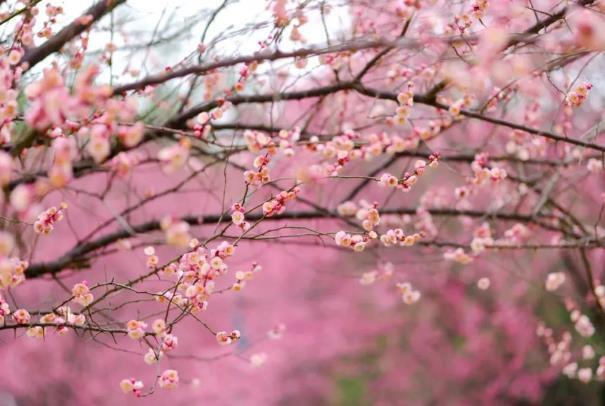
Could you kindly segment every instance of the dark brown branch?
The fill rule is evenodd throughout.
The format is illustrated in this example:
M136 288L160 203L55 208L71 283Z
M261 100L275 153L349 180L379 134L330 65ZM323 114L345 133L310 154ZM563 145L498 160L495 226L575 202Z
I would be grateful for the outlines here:
M43 263L35 263L29 266L25 273L28 278L34 278L46 274L54 274L70 267L81 268L86 255L98 249L105 247L122 239L132 237L131 231L121 229L105 235L93 241L81 243L54 261ZM495 213L473 210L461 210L442 208L444 209L428 209L429 213L436 216L466 216L476 218L493 218L502 220L532 223L547 228L548 224L539 221L538 218L555 218L551 216L539 216L535 217L516 213ZM336 213L312 211L292 211L274 217L266 218L262 221L296 220L311 219L340 219ZM186 216L181 219L191 225L215 224L219 222L226 223L231 221L230 216L225 215ZM154 220L144 223L131 226L131 230L138 234L161 230L160 221ZM416 214L416 208L381 209L381 215L412 215ZM245 217L250 221L257 221L263 218L262 214L250 214Z

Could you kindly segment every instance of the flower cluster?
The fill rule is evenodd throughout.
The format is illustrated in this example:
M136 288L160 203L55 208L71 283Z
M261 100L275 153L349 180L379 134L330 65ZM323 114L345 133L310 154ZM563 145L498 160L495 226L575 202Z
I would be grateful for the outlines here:
M120 152L109 162L109 166L113 172L115 172L118 176L123 177L127 176L131 172L134 167L142 161L142 155L136 151L130 152Z
M290 190L282 191L278 194L272 199L266 202L262 205L263 215L269 217L280 214L284 212L286 207L286 203L296 198L297 194L301 191L299 187L295 187Z
M376 282L376 281L390 279L394 272L394 267L392 263L388 262L378 269L363 273L359 281L361 285L370 285Z
M421 295L419 291L414 289L410 283L406 282L396 284L397 289L399 290L402 295L402 299L404 303L410 305L416 303L420 299Z
M224 331L217 332L216 335L216 339L219 344L224 346L232 344L233 342L238 340L241 338L241 334L239 330L234 330L230 333L228 333Z
M247 231L250 227L250 223L245 220L245 208L239 203L234 203L231 208L232 212L231 215L232 223L238 227L242 229L243 232Z
M134 340L139 340L145 336L145 329L147 328L147 324L145 322L136 320L130 320L126 325L129 337Z
M468 264L474 260L474 258L466 253L463 248L457 248L454 250L450 250L446 251L443 255L444 259L449 260L460 263L464 265Z
M128 379L123 379L120 383L120 387L122 391L126 394L132 393L139 398L142 394L142 390L144 386L143 382L132 378Z
M562 272L553 272L548 274L545 283L545 287L547 291L554 291L558 289L565 281L565 274Z
M234 246L226 242L221 243L214 249L206 249L200 246L196 240L191 241L192 250L181 256L177 262L172 262L161 270L161 274L166 277L175 277L178 281L178 285L175 290L163 293L155 298L161 302L170 302L182 308L195 312L206 310L208 305L208 299L214 290L216 278L227 273L228 269L226 260L236 252Z
M471 5L471 12L477 19L481 19L485 14L486 11L489 4L488 0L474 0Z
M337 246L343 247L350 248L357 252L363 252L372 235L376 236L376 232L371 232L367 235L357 234L352 235L344 231L340 231L335 234L334 239Z
M63 187L73 178L73 171L72 162L77 156L77 149L75 137L56 137L52 143L52 147L54 154L54 159L53 164L49 171L49 180L52 185L56 187Z
M189 232L190 226L187 222L183 221L175 221L172 217L168 216L162 219L161 223L161 227L165 234L166 243L173 246L183 248L188 247L191 239Z
M468 95L466 95L452 103L449 107L449 112L456 121L462 118L462 110L471 106L472 101L472 97Z
M53 207L50 208L40 214L34 224L34 228L35 232L39 234L47 235L54 229L54 224L63 219L63 213L67 208L67 204L63 202L60 204L59 208Z
M74 314L68 306L62 306L57 309L55 313L46 313L39 318L39 323L42 324L55 326L57 334L62 335L66 334L69 330L68 326L83 326L86 321L86 317L81 314ZM33 326L28 328L26 332L27 336L31 338L43 338L46 333L46 328L41 326Z
M484 184L487 180L491 180L493 182L497 182L507 177L507 173L504 169L496 167L490 167L489 162L489 155L486 153L482 153L476 155L471 165L471 169L473 170L474 176L470 182L474 185L480 185Z
M398 228L396 229L390 229L380 236L380 240L384 246L388 247L397 246L395 245L404 246L413 246L417 242L423 238L424 234L421 232L408 235L404 233L403 229Z
M248 170L244 172L244 178L246 183L253 186L259 186L268 183L270 179L268 164L270 161L270 155L266 154L255 158L253 165L257 170Z
M16 324L27 324L30 322L31 318L30 313L25 309L18 309L13 312L12 317Z
M162 164L162 167L165 173L172 173L184 166L189 158L189 154L191 146L191 141L187 138L182 138L179 142L164 148L159 151L157 156Z
M232 290L237 291L241 291L245 285L247 281L251 280L254 276L254 274L260 272L262 269L262 267L254 262L250 271L236 271L235 276L236 281L232 286Z
M87 281L82 281L84 282L77 283L73 286L72 291L73 300L83 306L87 306L93 302L94 297L90 290L88 286Z
M264 133L259 131L246 130L243 135L244 140L246 143L248 150L253 153L257 153L266 148L273 148L274 146L272 139Z
M565 101L568 106L575 107L580 107L584 103L587 98L589 91L592 89L593 85L589 83L583 83L577 87L567 95Z
M491 229L488 223L486 222L481 225L481 226L474 230L473 235L473 239L471 242L471 249L474 254L478 254L484 251L486 246L490 246L494 244L494 240L492 237Z
M10 308L9 304L5 301L3 297L0 294L0 326L4 325L6 317L10 315Z
M159 378L158 381L160 388L165 389L173 389L177 387L179 382L179 376L176 370L169 369L164 371Z
M580 367L580 364L587 364L592 365L596 355L593 347L589 345L582 346L579 356L574 359L571 347L572 341L572 336L567 330L562 334L560 342L556 340L552 329L548 328L542 323L539 323L536 333L543 340L547 347L550 357L550 363L554 366L562 366L562 374L571 379L577 379L583 383L588 383L592 380L594 375L591 366ZM596 377L600 380L605 380L605 357L599 358L599 365L596 370Z
M406 124L412 107L414 102L414 86L413 82L407 82L407 90L398 94L397 99L399 105L396 110L396 113L393 120L396 124L402 125Z
M9 257L0 258L0 288L7 288L17 286L25 281L25 271L28 266L28 262L15 257L7 258Z
M429 155L428 163L423 160L417 160L414 165L414 170L410 173L405 173L402 179L399 179L392 175L387 173L383 174L378 180L380 185L385 187L398 188L406 192L410 191L412 186L417 182L419 177L423 175L427 167L433 168L437 166L439 154Z

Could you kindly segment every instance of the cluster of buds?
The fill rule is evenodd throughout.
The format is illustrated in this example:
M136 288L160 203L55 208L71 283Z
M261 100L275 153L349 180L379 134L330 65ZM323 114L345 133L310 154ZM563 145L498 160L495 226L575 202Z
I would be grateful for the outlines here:
M579 310L573 310L570 315L571 321L575 323L575 329L581 336L586 337L591 337L595 333L595 329L590 319L585 315L581 314Z
M243 135L244 140L246 143L248 150L253 153L259 153L262 149L272 147L270 148L274 148L274 144L271 137L262 132L249 130L246 130Z
M143 357L144 361L147 365L151 365L155 364L161 359L163 355L163 351L159 351L156 353L157 352L150 348L148 350Z
M376 232L370 231L367 235L357 234L352 235L341 230L334 235L335 242L338 246L352 249L356 252L362 252L365 248L370 239L376 238L377 236Z
M254 160L253 165L257 170L248 170L244 172L244 178L246 183L253 186L259 186L268 183L270 179L268 164L270 161L269 155L267 154L263 156L259 156Z
M114 173L121 177L125 177L131 172L134 167L142 161L142 155L137 151L133 151L129 152L120 152L109 162L109 166Z
M395 116L393 118L394 123L401 125L406 124L411 111L411 107L413 106L414 102L414 86L413 82L407 82L407 90L398 94L397 99L399 106L397 107Z
M384 234L380 235L380 240L384 246L389 247L398 245L401 246L412 246L424 237L424 234L421 232L415 233L407 236L401 228L396 229L390 229Z
M25 309L19 309L12 313L12 317L15 323L20 324L27 324L30 322L31 318L30 313Z
M67 210L67 204L63 202L60 204L59 208L53 207L50 208L40 214L34 224L34 229L36 233L46 235L50 233L53 229L55 223L63 219L63 213L66 208Z
M548 291L552 292L558 289L565 281L565 274L562 272L553 272L548 274L545 283L545 289Z
M516 223L509 229L505 230L503 238L498 240L498 244L499 243L503 245L508 245L519 244L523 242L528 238L530 234L530 230L524 225L520 223Z
M454 120L458 120L462 118L462 110L471 106L472 100L472 96L466 95L452 103L449 108L449 112L454 119Z
M246 281L248 281L252 279L255 273L262 271L262 267L254 262L250 271L236 271L235 276L236 282L232 286L232 290L237 291L241 291L245 285Z
M300 128L296 127L290 131L284 130L280 130L278 134L279 140L279 149L283 152L286 157L290 157L294 156L295 152L293 148L300 138Z
M163 372L158 379L158 383L161 389L173 389L177 387L179 382L179 376L176 370L169 369Z
M592 158L587 161L587 165L586 166L588 171L591 172L598 172L602 171L604 167L603 165L603 161L598 159Z
M396 284L397 289L399 290L402 295L402 299L404 303L410 305L415 303L421 298L421 293L417 290L413 289L412 285L408 282L400 283L402 282Z
M488 0L474 0L471 5L471 12L477 19L481 19L484 16L487 9L489 3Z
M417 147L419 143L419 137L413 136L408 137L404 138L397 136L391 136L385 150L388 153L398 153L413 149ZM372 155L368 154L365 154L366 157Z
M363 273L359 280L360 284L365 286L373 284L377 281L391 278L394 272L394 267L392 263L388 262L378 269Z
M575 107L580 107L584 103L587 98L589 91L592 89L593 85L589 83L583 83L575 88L574 90L567 95L565 101L568 106Z
M238 227L242 229L243 232L247 231L250 227L250 223L245 220L245 208L239 203L234 203L231 208L232 212L231 215L232 223Z
M387 173L383 174L378 180L380 185L382 186L401 189L402 191L406 192L410 191L412 186L418 181L419 177L423 175L427 167L434 168L438 165L439 154L434 154L429 156L428 163L423 160L418 160L415 162L414 169L411 173L406 172L400 180L394 176Z
M372 231L376 226L380 224L380 215L377 209L377 203L371 205L366 205L358 210L356 214L356 219L362 222L362 227L368 232Z
M490 246L494 244L494 240L491 234L491 229L488 223L483 223L481 226L474 230L473 235L473 239L470 245L472 250L474 254L478 254L484 251L486 246Z
M211 120L218 120L222 118L224 114L232 105L231 103L227 101L223 98L217 99L217 107L209 112L201 112L196 118L192 126L194 131L195 138L204 138L210 133L211 129ZM208 82L212 82L212 78L211 80Z
M75 140L75 137L58 137L53 140L52 147L54 154L54 160L52 165L48 172L49 176L49 180L52 185L56 187L63 187L73 178L73 172L72 161L77 157L77 148Z
M163 218L160 225L165 234L167 244L177 247L182 248L188 247L191 239L191 237L189 233L190 227L188 223L184 221L175 221L172 217L168 216Z
M146 263L148 268L151 269L155 269L159 262L159 258L156 254L155 248L152 246L148 246L144 248L144 253L147 257L147 259Z
M444 253L444 259L453 261L464 265L468 264L474 260L474 258L466 253L465 253L464 249L460 248L458 248L454 250L449 250Z
M595 287L594 292L594 293L597 298L597 299L602 307L605 307L605 286L604 286L600 284Z
M166 323L164 319L156 319L152 322L151 326L154 333L158 337L163 337L167 334L167 330Z
M131 393L138 397L142 396L142 390L144 386L143 382L130 378L128 379L123 379L120 383L120 387L122 391L126 394L130 394Z
M10 308L9 304L5 301L3 297L0 294L0 326L4 325L6 317L10 315Z
M145 126L142 122L138 122L130 126L122 126L118 127L117 136L121 143L128 148L136 147L142 140L144 135L145 130Z
M177 347L178 345L178 337L172 334L165 334L164 332L161 343L161 349L163 353L166 353L171 351Z
M72 326L83 326L86 320L85 316L81 314L72 314L68 306L64 306L58 310L57 313L48 313L40 317L39 323L44 324L52 325L56 326L57 333L61 335L65 334L69 331L68 326L65 325L66 323ZM28 336L34 338L43 338L46 330L40 326L33 326L28 332Z
M26 122L32 127L41 131L66 125L68 119L78 120L89 116L92 108L103 109L111 93L111 89L107 86L93 87L94 77L98 74L99 70L97 66L92 65L76 77L74 88L74 94L70 95L69 90L65 84L61 74L56 67L44 69L42 76L39 80L32 83L25 88L25 95L31 103L25 115Z
M593 377L593 372L590 367L586 367L580 368L577 362L571 362L562 369L562 373L570 379L574 379L576 378L581 382L586 384L592 381ZM597 375L601 381L603 379L603 365L600 361L601 375ZM601 358L604 362L605 359Z
M584 383L590 382L593 378L593 371L591 367L579 367L579 362L589 362L591 365L596 355L593 347L589 345L583 345L580 357L573 361L571 349L572 335L567 330L562 334L560 342L555 339L552 329L548 328L541 322L538 326L536 333L543 340L547 347L550 357L550 364L554 366L562 366L561 373L570 379L577 379ZM599 358L599 366L596 370L596 377L601 381L605 379L605 357Z
M230 333L228 333L224 331L217 332L216 335L216 339L219 344L223 346L229 345L238 340L241 338L241 334L239 330L234 330Z
M354 139L358 138L357 134L350 132L346 132L341 135L335 136L331 139L323 144L319 143L319 140L317 136L311 137L307 147L310 151L316 151L320 154L322 158L329 159L336 159L339 166L343 166L347 162L354 157L356 152Z
M103 125L94 125L91 129L83 128L80 131L81 134L89 133L89 139L86 148L86 150L96 163L101 163L108 157L111 151L110 138L110 133L108 128Z
M288 191L282 191L276 196L272 199L266 202L262 205L263 215L269 217L280 214L284 212L286 207L286 203L296 198L297 194L300 192L300 188L297 186Z
M74 314L68 306L62 306L54 313L48 313L40 317L39 323L44 324L52 325L56 326L56 332L61 335L66 334L69 330L65 324L72 326L83 326L86 321L86 317L81 314ZM40 326L34 326L28 332L28 336L36 338L42 338L45 333L44 328Z
M172 173L185 165L188 162L191 145L191 141L187 138L182 138L179 142L164 148L159 151L157 156L162 164L162 168L165 173Z
M26 336L30 338L37 338L39 339L44 338L45 334L45 330L43 327L39 326L33 326L26 329Z
M207 250L199 244L197 240L192 240L191 246L192 250L181 256L177 262L172 262L161 270L161 275L167 277L173 277L179 280L176 292L164 292L155 297L161 303L169 302L182 308L186 308L190 311L195 312L206 310L208 306L207 300L214 290L214 279L226 273L228 269L226 259L234 254L235 250L234 246L226 242L222 242L214 249Z
M93 302L94 297L90 290L88 286L87 281L81 281L83 282L77 283L73 286L72 291L73 301L83 306L87 306Z
M244 86L251 73L254 72L258 65L256 61L252 63L247 63L242 66L239 71L239 78L237 82L233 86L233 90L236 92L241 92L244 88Z
M358 210L358 207L355 202L351 201L346 201L337 206L337 213L342 217L351 217L355 216Z
M547 347L550 357L550 364L554 366L559 366L568 364L572 356L570 349L572 338L571 334L567 331L562 334L560 341L557 341L554 336L552 329L548 328L542 323L540 323L537 328L536 332L538 337L542 338Z
M126 324L128 336L134 340L139 340L145 336L145 329L147 328L147 324L145 322L132 319Z
M476 155L473 162L471 164L471 169L473 170L474 176L470 182L474 185L480 185L484 184L486 180L490 180L493 182L497 182L507 177L507 174L505 170L497 167L490 167L489 162L489 155L486 153L482 153Z
M7 288L16 286L22 283L25 279L25 271L28 266L28 262L20 260L21 259L15 257L7 258L0 258L0 288Z
M464 34L472 25L473 21L471 16L469 14L465 13L463 14L454 16L454 23L452 24L447 24L451 27L449 28L454 28L458 30L460 34Z

